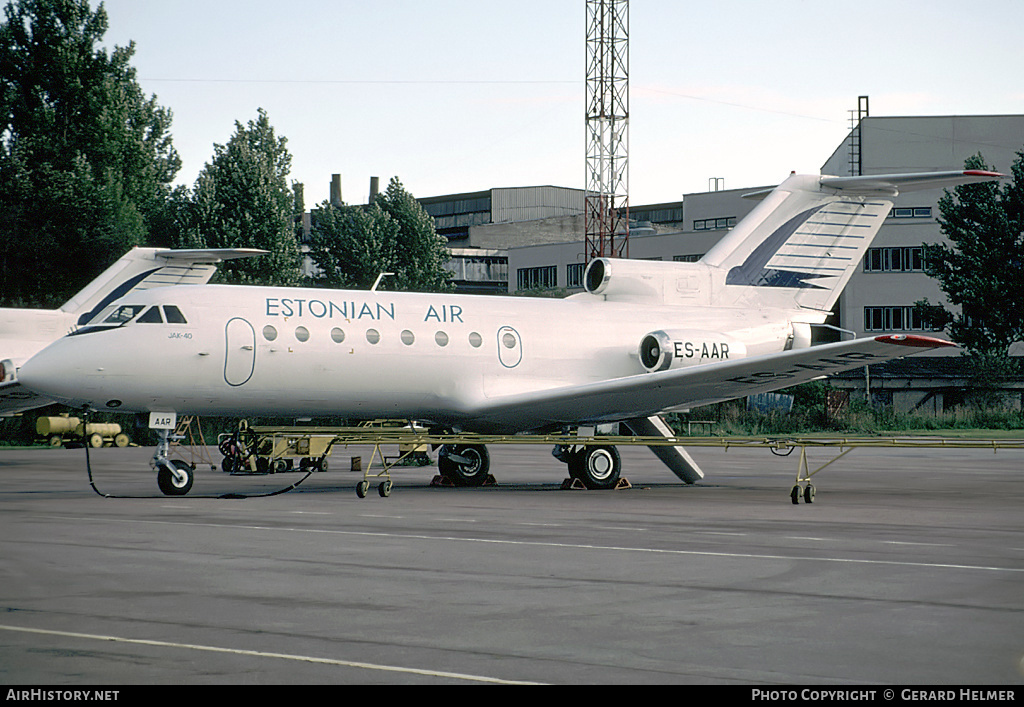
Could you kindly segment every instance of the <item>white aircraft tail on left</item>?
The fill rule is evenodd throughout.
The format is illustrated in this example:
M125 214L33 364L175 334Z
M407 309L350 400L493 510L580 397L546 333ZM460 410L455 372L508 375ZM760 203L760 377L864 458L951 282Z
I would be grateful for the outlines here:
M218 263L225 260L257 256L266 252L258 249L168 249L136 247L124 255L59 308L54 310L7 308L0 308L0 415L8 415L46 405L52 401L21 388L17 380L17 369L39 350L78 327L85 325L112 302L131 293L163 286L190 284L206 284L215 272Z

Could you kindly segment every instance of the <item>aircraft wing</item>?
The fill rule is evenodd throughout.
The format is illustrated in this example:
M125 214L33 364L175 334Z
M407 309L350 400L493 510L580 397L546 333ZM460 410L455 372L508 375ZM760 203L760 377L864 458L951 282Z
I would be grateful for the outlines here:
M48 405L53 404L53 400L39 395L25 388L16 380L0 383L0 417L5 417Z
M472 422L465 427L485 431L525 431L588 422L601 422L648 417L674 409L689 408L786 388L833 373L889 360L927 349L956 346L947 341L917 335L886 335L818 346L762 356L639 375L577 386L519 394L491 400L469 413Z

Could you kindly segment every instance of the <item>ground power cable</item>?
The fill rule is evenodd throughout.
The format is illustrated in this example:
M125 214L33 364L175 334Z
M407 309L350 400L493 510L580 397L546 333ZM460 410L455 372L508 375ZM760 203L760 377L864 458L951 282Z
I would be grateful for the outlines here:
M89 439L87 432L89 413L88 409L84 409L82 419L82 442L86 452L86 464L89 483L93 491L102 498L115 499L166 499L168 496L143 496L112 494L101 492L96 485L91 464ZM311 469L305 476L294 483L284 488L264 493L253 494L229 493L218 495L205 496L199 495L188 497L193 498L222 499L232 499L265 498L284 494L296 488L306 480L314 473L316 469Z

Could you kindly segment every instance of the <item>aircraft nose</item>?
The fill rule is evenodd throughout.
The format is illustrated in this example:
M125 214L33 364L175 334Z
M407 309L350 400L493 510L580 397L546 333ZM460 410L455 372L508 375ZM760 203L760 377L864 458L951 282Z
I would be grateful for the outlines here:
M67 395L73 392L73 381L75 373L72 366L68 365L67 358L61 352L60 341L35 354L19 368L17 378L20 384L27 389L39 394L60 399L65 399Z

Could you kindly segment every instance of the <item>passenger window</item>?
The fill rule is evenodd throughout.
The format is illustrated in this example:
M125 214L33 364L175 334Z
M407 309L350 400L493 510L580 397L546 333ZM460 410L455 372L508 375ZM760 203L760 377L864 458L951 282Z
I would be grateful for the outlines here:
M102 322L105 324L123 324L128 322L144 309L144 305L124 305L119 307Z
M308 341L310 335L308 329L302 326L298 326L295 331L295 336L298 341L303 342Z
M163 323L163 319L160 312L160 308L157 306L153 306L140 315L136 321L139 323Z
M263 329L262 333L264 337L267 341L273 341L277 339L278 333L275 327L271 325L266 325Z
M411 345L414 343L415 339L414 333L408 330L404 330L401 334L401 341L406 345Z
M333 328L331 332L331 336L332 340L336 343L342 343L345 339L345 334L343 330L339 328Z
M187 324L187 320L179 308L173 305L164 305L163 309L166 322L172 324Z
M446 346L449 342L449 338L446 333L442 331L438 331L435 335L435 341L437 345L442 347Z
M473 348L479 348L482 344L482 337L478 332L473 332L469 334L469 342Z
M366 333L366 337L367 341L371 344L377 344L380 340L380 335L378 331L374 329L369 329Z

